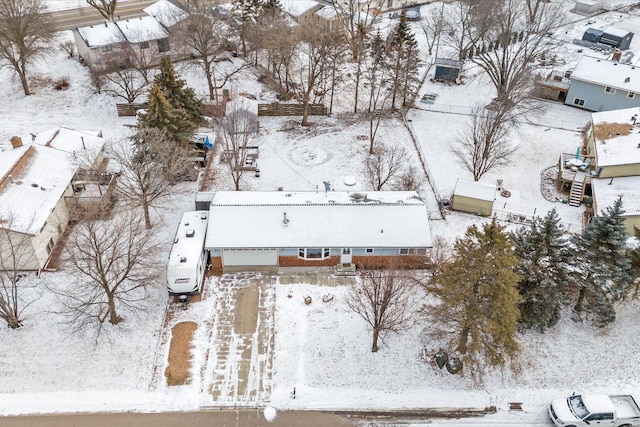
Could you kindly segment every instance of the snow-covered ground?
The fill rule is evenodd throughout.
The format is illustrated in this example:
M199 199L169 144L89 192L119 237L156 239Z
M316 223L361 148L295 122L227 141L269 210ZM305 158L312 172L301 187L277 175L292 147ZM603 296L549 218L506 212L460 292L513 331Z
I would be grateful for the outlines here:
M601 331L573 322L566 316L544 336L531 331L518 336L523 350L522 373L488 372L483 388L475 388L467 378L452 376L420 360L425 324L421 323L406 333L384 337L380 352L372 354L366 325L343 305L344 287L325 287L302 280L296 284L269 284L275 299L275 335L270 400L259 403L277 409L347 408L360 409L479 407L495 405L499 411L492 419L509 422L514 415L507 412L507 402L522 401L525 411L517 415L521 421L545 423L544 407L552 398L580 391L640 394L640 373L632 356L640 351L640 313L637 301L619 305L616 323ZM30 278L39 297L25 312L23 329L0 329L0 415L45 412L104 411L136 410L141 411L183 410L219 404L208 394L205 364L217 347L206 341L207 334L196 334L194 349L194 380L186 386L167 387L163 376L168 348L162 325L167 301L165 286L160 282L151 290L144 315L127 317L121 329L113 330L108 341L95 344L91 339L72 335L55 312L60 306L46 287L63 286L68 271L63 265L61 271ZM336 114L327 118L314 117L312 128L287 131L289 119L267 118L261 119L260 179L248 175L244 189L274 190L279 187L312 191L327 180L336 188L347 175L359 177L367 142L358 137L367 134L366 126ZM116 116L114 99L92 93L86 68L62 53L38 65L41 84L30 97L23 96L18 83L5 68L0 71L0 96L6 101L0 104L0 144L7 143L12 135L24 136L58 126L82 129L101 129L109 142L125 137L134 119ZM588 119L588 113L558 104L544 103L547 109L510 134L519 151L507 167L489 174L482 181L493 183L500 178L513 195L502 203L534 210L540 215L555 206L567 226L579 225L581 210L545 200L540 193L540 172L555 163L560 152L574 152L580 141L578 130ZM443 197L452 193L457 178L470 179L470 175L454 160L449 146L463 128L469 110L476 102L485 103L492 97L489 85L470 68L465 86L444 86L427 82L419 93L438 92L437 102L427 110L420 102L408 115L438 192ZM181 212L194 208L192 194L184 194L173 202L170 210L155 212L157 234L167 242L164 258ZM443 219L432 220L432 234L452 240L481 218L452 212ZM173 321L200 317L199 330L215 328L214 306L218 293L213 291L208 300L193 304ZM403 123L389 120L382 125L379 140L415 150ZM596 17L597 26L610 23L640 34L640 15L613 12ZM269 99L249 72L234 84L236 90ZM203 96L206 88L197 71L179 66L178 71ZM55 91L46 80L68 77L72 87L65 91ZM438 210L430 186L421 189L432 211ZM577 46L567 45L564 52L568 64L577 59ZM586 21L576 21L565 36L584 30ZM222 171L215 188L230 188L230 184ZM51 0L49 4L77 6L78 0ZM335 113L350 111L348 102L338 100ZM216 291L221 285L220 278L211 278L206 287ZM315 303L306 306L301 298L311 294ZM321 296L333 293L333 301L323 304ZM289 397L293 386L297 391L295 400Z

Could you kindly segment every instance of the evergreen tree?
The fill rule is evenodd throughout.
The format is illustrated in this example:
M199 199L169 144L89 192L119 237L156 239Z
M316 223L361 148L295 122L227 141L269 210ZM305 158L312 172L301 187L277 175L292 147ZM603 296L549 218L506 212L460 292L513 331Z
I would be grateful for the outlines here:
M631 279L630 274L631 264L626 247L626 239L622 203L622 199L618 198L614 204L606 209L584 228L581 237L575 237L573 241L576 248L576 260L582 275L577 282L578 293L574 309L576 314L590 317L594 325L601 327L615 321L615 312L614 303L623 298Z
M518 304L520 297L517 287L520 278L514 270L518 263L503 227L494 220L483 225L481 230L475 225L468 228L464 237L457 240L454 245L455 253L453 260L445 264L428 285L428 289L437 299L437 303L431 306L430 313L436 328L435 337L445 339L449 349L453 349L460 357L465 368L469 370L476 381L481 380L484 366L503 366L509 361L514 361L519 351L519 346L516 340L519 315Z
M400 99L402 102L402 107L406 105L408 95L416 90L419 82L418 75L418 69L419 55L418 44L406 18L406 12L403 11L398 24L391 34L389 51L391 75L391 108L396 109L396 100Z
M232 3L234 13L238 26L239 33L242 45L243 56L247 54L246 37L250 26L257 21L262 11L264 4L263 0L233 0Z
M525 328L538 328L541 332L557 323L564 300L565 291L571 279L570 270L571 255L569 249L569 242L554 208L543 219L536 217L530 227L523 227L510 234L510 239L514 246L514 254L520 260L516 271L521 277L518 287L519 292L522 297L519 305L520 311L520 325Z
M202 102L197 98L193 89L187 87L185 81L179 78L169 57L165 55L161 59L160 69L154 78L154 84L161 90L173 109L177 110L190 124L191 132L195 130L204 120Z
M184 113L184 110L175 110L171 105L160 88L154 84L150 87L149 92L148 107L146 113L138 115L138 127L142 129L148 128L155 129L162 132L171 140L180 143L186 142L193 130L192 124L188 120Z
M638 298L640 295L640 229L636 228L635 231L635 240L636 238L635 247L629 249L628 257L631 263L631 268L629 272L631 277L631 284L634 285L630 287L630 294L632 294L632 298Z

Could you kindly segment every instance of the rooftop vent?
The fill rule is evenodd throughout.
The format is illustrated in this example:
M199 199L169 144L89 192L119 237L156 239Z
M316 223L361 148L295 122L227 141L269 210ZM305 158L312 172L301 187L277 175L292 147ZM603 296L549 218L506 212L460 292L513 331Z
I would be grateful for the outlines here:
M187 229L186 232L186 237L194 237L195 235L195 230L193 229Z
M180 260L181 263L186 263L187 261L187 257L181 257Z
M631 82L630 81L630 77L626 77L628 78L625 78L624 82L627 83Z
M285 211L283 214L283 219L282 223L285 225L288 225L289 221L289 218L288 220L287 215Z

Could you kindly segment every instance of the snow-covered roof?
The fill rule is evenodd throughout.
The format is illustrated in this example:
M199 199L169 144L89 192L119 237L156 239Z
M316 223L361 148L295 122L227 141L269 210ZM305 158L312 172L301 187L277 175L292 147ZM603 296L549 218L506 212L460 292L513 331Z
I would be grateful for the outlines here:
M197 263L202 253L207 226L208 211L190 211L184 213L179 224L173 243L169 257L168 263L168 267L183 265L193 265Z
M608 395L604 394L587 394L582 396L583 402L587 408L591 413L614 413L616 410L614 405Z
M579 80L603 86L609 86L614 88L632 92L640 93L640 67L613 61L587 56L583 56L576 66L571 75L571 80Z
M146 14L153 17L166 27L171 27L185 18L188 14L183 10L167 0L160 0L143 9Z
M215 193L210 206L210 217L205 248L263 248L308 247L430 247L432 243L426 206L415 192L395 192L391 191L355 193L351 192L236 192L223 191Z
M604 33L622 38L623 38L629 34L629 31L628 31L613 27L607 27L602 29L603 33Z
M477 182L469 181L457 180L454 192L455 195L488 201L495 201L496 186L494 185Z
M33 141L34 143L64 151L73 155L86 152L89 153L89 160L93 160L98 152L104 148L105 141L101 136L101 131L83 130L75 130L62 127L59 127L38 133Z
M597 215L605 209L610 206L621 196L623 204L622 206L625 212L622 216L633 216L640 215L640 176L633 176L629 177L623 177L595 179L591 179L592 190L594 197L594 209Z
M103 24L93 25L77 28L76 30L89 47L98 47L108 45L125 41L125 37L115 22L106 22Z
M321 4L314 0L281 0L280 3L284 11L295 17L299 17L310 11L315 8L320 6Z
M242 96L240 96L227 102L225 108L225 114L231 114L238 111L247 111L252 113L256 115L258 114L258 102L249 98Z
M128 41L132 43L138 43L166 38L170 35L165 28L152 16L145 16L137 18L119 21L115 23L120 29Z
M8 152L0 152L0 165L5 162L5 155L12 166L0 184L0 218L7 220L11 219L8 228L14 231L29 234L36 234L42 227L74 176L77 168L68 152L37 144L31 144L16 148ZM20 155L19 160L15 161L16 154Z
M602 139L595 139L596 158L598 167L602 167L619 165L640 163L640 148L638 148L640 141L640 107L634 107L625 109L607 111L592 113L592 125L595 133L598 133L598 128L613 124L628 124L631 131L627 134L616 135ZM634 127L634 115L636 124Z
M327 5L328 6L324 6L319 10L314 13L324 19L329 21L337 18L338 15L336 10L334 7Z

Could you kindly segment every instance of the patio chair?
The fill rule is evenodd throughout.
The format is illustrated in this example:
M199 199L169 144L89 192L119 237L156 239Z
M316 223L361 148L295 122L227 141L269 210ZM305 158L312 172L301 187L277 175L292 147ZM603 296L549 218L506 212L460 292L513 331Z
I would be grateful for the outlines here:
M590 166L592 159L593 158L587 158L583 165L582 165L577 168L581 171L586 171Z

